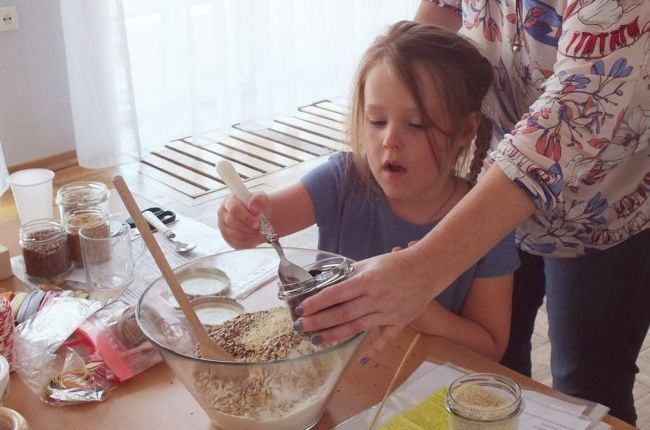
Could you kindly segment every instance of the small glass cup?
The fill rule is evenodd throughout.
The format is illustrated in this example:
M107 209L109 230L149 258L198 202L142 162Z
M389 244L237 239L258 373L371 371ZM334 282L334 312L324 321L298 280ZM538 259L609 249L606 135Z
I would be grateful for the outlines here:
M448 429L453 430L518 430L519 416L523 410L524 404L520 387L515 382L508 378L500 375L487 373L476 373L463 376L452 382L445 398L445 407L448 412Z
M21 227L20 232L20 244L25 266L26 275L31 281L42 282L63 277L71 267L71 262L64 229L60 223L53 219L40 219L31 221Z
M89 283L97 289L125 289L133 280L133 273L134 261L138 259L144 249L144 245L134 256L132 248L133 237L129 225L121 220L107 219L97 223L86 224L79 229L81 249L85 269Z

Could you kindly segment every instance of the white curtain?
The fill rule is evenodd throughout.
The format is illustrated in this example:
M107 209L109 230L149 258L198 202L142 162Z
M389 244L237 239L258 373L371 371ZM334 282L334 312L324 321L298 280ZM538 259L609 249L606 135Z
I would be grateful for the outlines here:
M2 196L9 186L8 175L7 165L5 160L1 142L0 143L0 196Z
M297 107L325 98L347 97L354 69L360 54L384 26L401 19L412 19L419 0L93 0L61 0L61 5L78 154L81 165L92 167L114 164L138 157L143 153L168 141L187 136L197 137L207 132L226 131L231 124L239 123L248 128L267 127L274 116L289 113Z

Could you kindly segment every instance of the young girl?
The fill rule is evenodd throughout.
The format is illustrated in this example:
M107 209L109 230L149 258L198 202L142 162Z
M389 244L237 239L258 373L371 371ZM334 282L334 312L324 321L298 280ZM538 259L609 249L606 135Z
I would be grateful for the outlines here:
M316 223L319 228L319 248L359 260L401 248L424 237L469 190L478 175L490 141L491 127L481 112L481 103L492 82L492 67L470 41L437 27L409 22L400 22L395 24L367 50L357 72L351 104L349 138L352 151L337 154L303 178L301 182L271 194L256 193L247 207L232 197L225 199L218 211L220 228L225 240L235 248L254 247L263 241L259 231L258 214L265 211L281 236L293 233ZM508 340L511 310L512 274L519 264L513 239L510 235L438 296L412 324L415 329L427 334L442 336L496 360L501 358ZM295 328L301 331L301 320L296 320ZM315 335L311 341L317 344L322 340ZM469 174L465 179L461 173L467 170Z

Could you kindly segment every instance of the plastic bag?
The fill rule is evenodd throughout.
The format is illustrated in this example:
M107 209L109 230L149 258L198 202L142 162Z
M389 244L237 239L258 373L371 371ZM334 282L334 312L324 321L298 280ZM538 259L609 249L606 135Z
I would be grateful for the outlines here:
M56 352L66 340L86 319L100 308L101 304L97 301L77 298L64 294L54 299L24 322L17 326L14 340L16 351L16 370L20 377L32 391L38 395L42 395L42 388L57 371L57 356Z
M135 307L118 301L107 306L97 312L80 326L75 333L76 338L73 342L86 348L92 357L102 360L120 381L124 381L138 374L162 360L162 358L146 338L138 326L135 319Z

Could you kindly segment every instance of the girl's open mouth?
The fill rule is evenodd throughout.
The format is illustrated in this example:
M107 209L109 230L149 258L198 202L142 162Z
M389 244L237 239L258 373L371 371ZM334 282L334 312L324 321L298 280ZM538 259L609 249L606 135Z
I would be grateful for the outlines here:
M399 164L394 162L386 162L384 168L387 169L389 172L394 173L401 173L406 171L406 168Z

